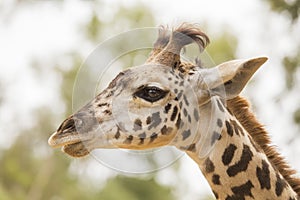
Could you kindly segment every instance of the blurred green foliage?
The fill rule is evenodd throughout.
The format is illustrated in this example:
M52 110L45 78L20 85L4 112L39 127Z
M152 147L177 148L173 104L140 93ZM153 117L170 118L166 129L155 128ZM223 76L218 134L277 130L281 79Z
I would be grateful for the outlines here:
M121 176L117 176L117 177L108 181L106 185L100 193L101 200L118 200L122 197L121 199L128 200L157 200L155 199L164 200L174 200L174 196L172 194L172 190L168 187L160 185L152 178L148 180L144 179L140 179L132 178Z
M297 20L299 16L300 10L300 0L266 0L274 11L279 12L283 12L287 13L293 22Z
M296 43L290 45L296 45L296 51L290 55L286 55L282 60L282 64L284 68L286 80L286 87L287 91L291 91L296 88L294 87L300 84L299 79L299 78L297 80L297 76L299 77L300 71L300 44L296 42ZM299 24L300 4L300 0L293 0L289 1L285 0L266 0L274 11L279 13L281 14L283 13L288 15L290 20L290 27L291 29L295 28L300 25ZM293 117L294 117L294 121L300 128L300 105L295 109Z
M293 89L296 83L296 77L298 72L299 74L300 58L300 47L299 45L299 49L296 53L296 55L292 55L284 57L283 61L282 62L284 67L286 78L286 85L288 90L289 90Z
M207 50L212 57L215 63L218 64L219 64L225 61L235 59L235 53L237 45L237 39L231 34L229 32L223 31L221 36L215 37L213 38L213 42L208 46Z

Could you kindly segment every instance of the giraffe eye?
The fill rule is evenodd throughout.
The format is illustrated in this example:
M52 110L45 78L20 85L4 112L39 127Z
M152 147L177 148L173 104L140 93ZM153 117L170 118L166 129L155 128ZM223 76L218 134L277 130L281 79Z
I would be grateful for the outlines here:
M165 97L168 92L169 91L166 91L154 86L145 86L138 90L133 96L141 98L147 101L152 103L161 99Z

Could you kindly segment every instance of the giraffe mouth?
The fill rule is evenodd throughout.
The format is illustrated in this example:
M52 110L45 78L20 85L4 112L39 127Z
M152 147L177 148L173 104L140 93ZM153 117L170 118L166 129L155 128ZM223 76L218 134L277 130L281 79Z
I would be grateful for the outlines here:
M87 155L92 150L87 149L87 147L85 143L92 140L94 138L86 134L87 135L83 135L76 133L67 133L61 134L57 132L56 132L51 135L51 136L48 141L48 143L51 147L56 148L61 147L63 152L67 153L68 154L73 157L82 157Z
M82 157L88 155L90 152L86 147L83 142L78 142L76 143L68 144L63 146L62 149L62 151L73 157Z

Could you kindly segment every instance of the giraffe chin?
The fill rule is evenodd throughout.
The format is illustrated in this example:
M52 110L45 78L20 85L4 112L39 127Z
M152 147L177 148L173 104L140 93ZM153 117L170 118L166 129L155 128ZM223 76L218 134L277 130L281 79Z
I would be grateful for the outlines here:
M78 142L76 143L64 145L61 150L72 157L82 157L87 156L90 152L85 146L83 143L84 142Z

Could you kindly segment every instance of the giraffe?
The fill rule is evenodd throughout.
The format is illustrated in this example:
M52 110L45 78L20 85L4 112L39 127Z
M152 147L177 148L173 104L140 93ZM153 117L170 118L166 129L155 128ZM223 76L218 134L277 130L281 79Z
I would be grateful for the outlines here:
M240 93L253 75L268 58L262 57L224 62L212 68L204 68L197 59L195 63L181 61L180 50L194 41L202 52L209 43L209 37L195 24L184 23L170 32L166 27L161 27L156 41L148 59L144 64L130 68L119 73L106 88L92 100L76 112L63 121L56 132L52 134L48 141L50 147L61 147L64 152L73 157L84 157L95 148L121 148L138 150L149 149L168 145L174 146L183 151L196 162L207 180L216 198L225 200L262 199L286 199L293 200L300 199L300 180L295 177L296 172L290 168L283 158L271 144L270 137L264 128L256 119L246 99L240 97Z

